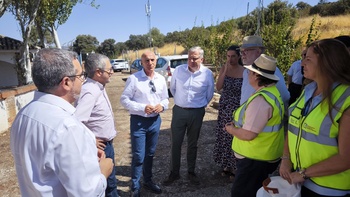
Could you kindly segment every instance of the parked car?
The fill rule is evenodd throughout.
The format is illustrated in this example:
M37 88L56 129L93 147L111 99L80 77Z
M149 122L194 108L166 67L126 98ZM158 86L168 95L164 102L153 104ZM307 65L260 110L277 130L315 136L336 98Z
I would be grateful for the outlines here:
M170 86L171 77L176 67L183 64L187 64L188 59L188 55L173 55L171 56L162 56L158 58L156 67L155 71L159 73L165 77L167 84L169 90Z
M130 74L132 74L143 69L141 62L141 59L139 58L137 59L135 59L132 63L130 67Z
M128 61L127 61L123 59L111 59L110 62L112 66L113 70L117 72L118 71L124 70L128 70L129 68L129 66Z

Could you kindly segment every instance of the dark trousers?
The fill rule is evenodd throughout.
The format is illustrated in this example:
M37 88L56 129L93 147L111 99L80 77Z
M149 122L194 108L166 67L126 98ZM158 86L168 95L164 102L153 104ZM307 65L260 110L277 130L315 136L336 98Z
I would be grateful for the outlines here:
M288 90L290 94L289 105L290 105L296 101L296 100L300 95L302 91L302 85L297 84L293 83L290 83L288 87Z
M231 197L256 197L257 192L262 186L262 182L267 178L269 174L273 173L276 169L279 163L280 162L269 163L271 162L253 160L251 159L246 158L242 159L237 159L236 165L237 169L231 191Z
M173 108L172 120L171 125L171 160L170 169L173 173L178 174L180 169L181 161L181 147L184 139L184 135L187 134L187 158L188 172L194 172L196 163L197 151L197 143L199 136L205 112L205 107L199 108L182 108L176 105Z
M106 197L118 197L117 188L117 186L116 171L114 166L112 172L110 175L107 179L107 186L106 191L105 193ZM106 157L107 158L111 158L113 161L114 164L115 162L114 158L115 156L113 144L113 142L112 140L110 141L105 143L106 146L104 150Z
M160 128L161 122L161 118L159 115L155 117L144 117L135 115L131 115L130 120L130 130L132 150L131 179L132 177L132 191L136 190L141 188L140 183L141 176L143 173L143 179L145 183L152 181L152 173L153 159L156 149Z

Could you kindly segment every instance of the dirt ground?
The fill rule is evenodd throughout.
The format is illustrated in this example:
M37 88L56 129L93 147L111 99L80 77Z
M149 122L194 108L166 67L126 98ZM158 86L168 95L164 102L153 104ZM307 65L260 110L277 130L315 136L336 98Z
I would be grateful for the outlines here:
M203 197L208 196L230 196L231 183L229 177L223 177L220 172L220 168L216 166L213 160L212 154L215 141L215 131L217 115L217 110L209 105L206 109L206 113L204 120L198 145L198 155L197 159L196 172L202 183L197 186L190 184L187 178L186 149L186 138L182 147L182 152L181 169L180 173L181 179L168 186L162 186L161 183L169 174L170 152L170 126L172 115L173 99L170 98L169 110L161 114L162 124L156 153L154 158L153 171L153 180L161 185L163 193L157 195L143 189L141 191L141 196L157 196L161 197L166 196L182 197L193 196ZM128 77L128 74L117 72L112 77L112 81L107 86L107 91L113 107L116 125L118 134L114 141L116 166L118 182L118 188L120 196L130 196L130 177L131 173L130 169L131 163L131 149L129 129L129 113L120 104L119 99L125 83L122 78ZM0 197L13 197L20 196L14 164L9 145L9 139L10 133L8 131L0 134Z

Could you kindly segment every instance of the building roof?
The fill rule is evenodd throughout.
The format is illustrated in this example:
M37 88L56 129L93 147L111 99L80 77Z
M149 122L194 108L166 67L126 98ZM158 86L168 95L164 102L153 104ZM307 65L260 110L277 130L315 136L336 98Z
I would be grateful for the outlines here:
M19 50L20 47L22 43L21 41L8 37L0 35L0 50Z

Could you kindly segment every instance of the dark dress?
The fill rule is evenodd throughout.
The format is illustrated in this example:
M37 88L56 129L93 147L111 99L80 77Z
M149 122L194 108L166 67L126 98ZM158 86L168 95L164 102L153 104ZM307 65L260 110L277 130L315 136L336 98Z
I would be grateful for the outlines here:
M240 105L241 90L243 78L234 78L225 76L224 81L223 90L220 97L219 104L219 110L217 123L216 130L216 141L214 147L214 160L219 167L223 168L236 169L236 159L234 155L233 151L231 147L233 137L224 130L225 124L232 121L232 117L233 111L239 107Z

